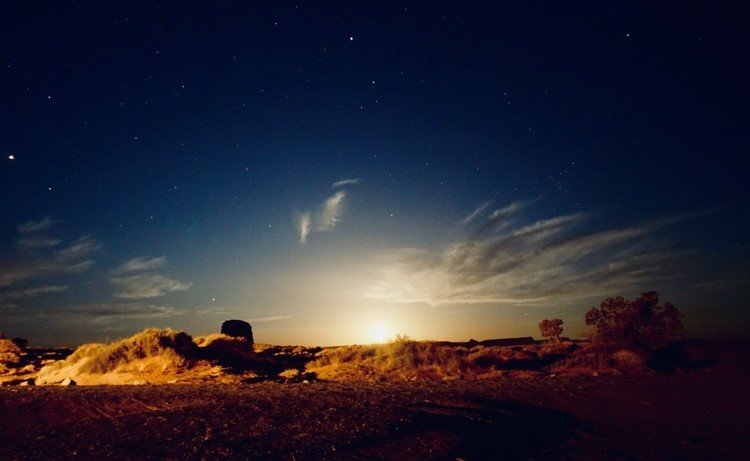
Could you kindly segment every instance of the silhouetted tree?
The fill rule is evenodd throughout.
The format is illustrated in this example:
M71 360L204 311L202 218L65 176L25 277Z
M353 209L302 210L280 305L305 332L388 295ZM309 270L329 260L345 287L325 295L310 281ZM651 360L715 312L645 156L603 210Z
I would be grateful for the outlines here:
M658 292L650 291L642 294L633 301L627 300L621 296L605 298L598 308L592 308L586 313L585 324L595 326L593 341L603 343L615 343L644 348L660 347L683 335L682 314L669 301L659 306L659 296Z
M539 329L543 337L550 338L550 340L556 342L560 342L560 336L563 330L562 325L564 321L558 318L552 319L546 319L542 320L539 324Z

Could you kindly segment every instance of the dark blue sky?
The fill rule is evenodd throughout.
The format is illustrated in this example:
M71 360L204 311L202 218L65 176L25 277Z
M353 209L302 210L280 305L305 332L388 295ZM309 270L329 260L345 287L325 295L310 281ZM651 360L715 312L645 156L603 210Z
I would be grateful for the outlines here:
M260 341L328 344L365 341L374 326L423 338L460 339L534 334L537 321L553 315L564 318L570 335L580 333L583 313L604 296L658 290L684 310L691 334L709 336L745 334L748 266L748 100L747 41L742 12L714 4L674 7L606 2L524 2L520 5L412 3L233 3L220 6L184 2L137 7L75 2L5 2L0 8L0 194L0 329L42 343L71 343L115 337L151 325L172 326L196 333L211 332L226 316L253 320Z

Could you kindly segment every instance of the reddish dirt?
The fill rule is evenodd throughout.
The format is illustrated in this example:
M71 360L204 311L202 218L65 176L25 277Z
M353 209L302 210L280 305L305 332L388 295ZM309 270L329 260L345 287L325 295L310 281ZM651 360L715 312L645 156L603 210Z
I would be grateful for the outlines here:
M0 459L137 458L206 459L222 458L361 459L750 459L750 404L747 399L750 382L747 375L716 372L691 373L640 377L542 377L477 381L415 382L395 384L283 383L84 387L0 387Z

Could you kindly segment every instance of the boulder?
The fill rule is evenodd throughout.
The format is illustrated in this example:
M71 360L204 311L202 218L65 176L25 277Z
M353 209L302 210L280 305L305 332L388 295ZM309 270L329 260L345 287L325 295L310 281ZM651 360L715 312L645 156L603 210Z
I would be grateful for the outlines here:
M73 380L69 378L65 378L60 384L62 386L71 386L76 385L76 382Z
M237 337L246 339L248 343L252 344L254 342L253 337L252 328L249 323L241 320L228 320L222 323L221 333L232 337Z

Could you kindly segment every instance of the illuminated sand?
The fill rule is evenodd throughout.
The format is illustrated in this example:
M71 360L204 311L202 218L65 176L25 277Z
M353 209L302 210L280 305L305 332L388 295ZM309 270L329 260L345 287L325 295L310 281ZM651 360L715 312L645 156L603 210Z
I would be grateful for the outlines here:
M750 411L746 395L750 379L744 355L747 342L684 342L680 348L684 353L670 373L662 374L646 362L655 358L616 348L569 342L558 343L500 340L477 343L414 342L404 338L386 344L327 348L258 345L218 334L194 338L176 331L150 329L113 343L83 345L74 352L25 349L5 344L7 370L0 376L5 384L0 390L0 454L11 459L63 459L75 454L86 458L264 458L551 459L600 459L605 456L627 459L749 459L750 435L746 424ZM58 386L70 379L79 381L76 386Z

